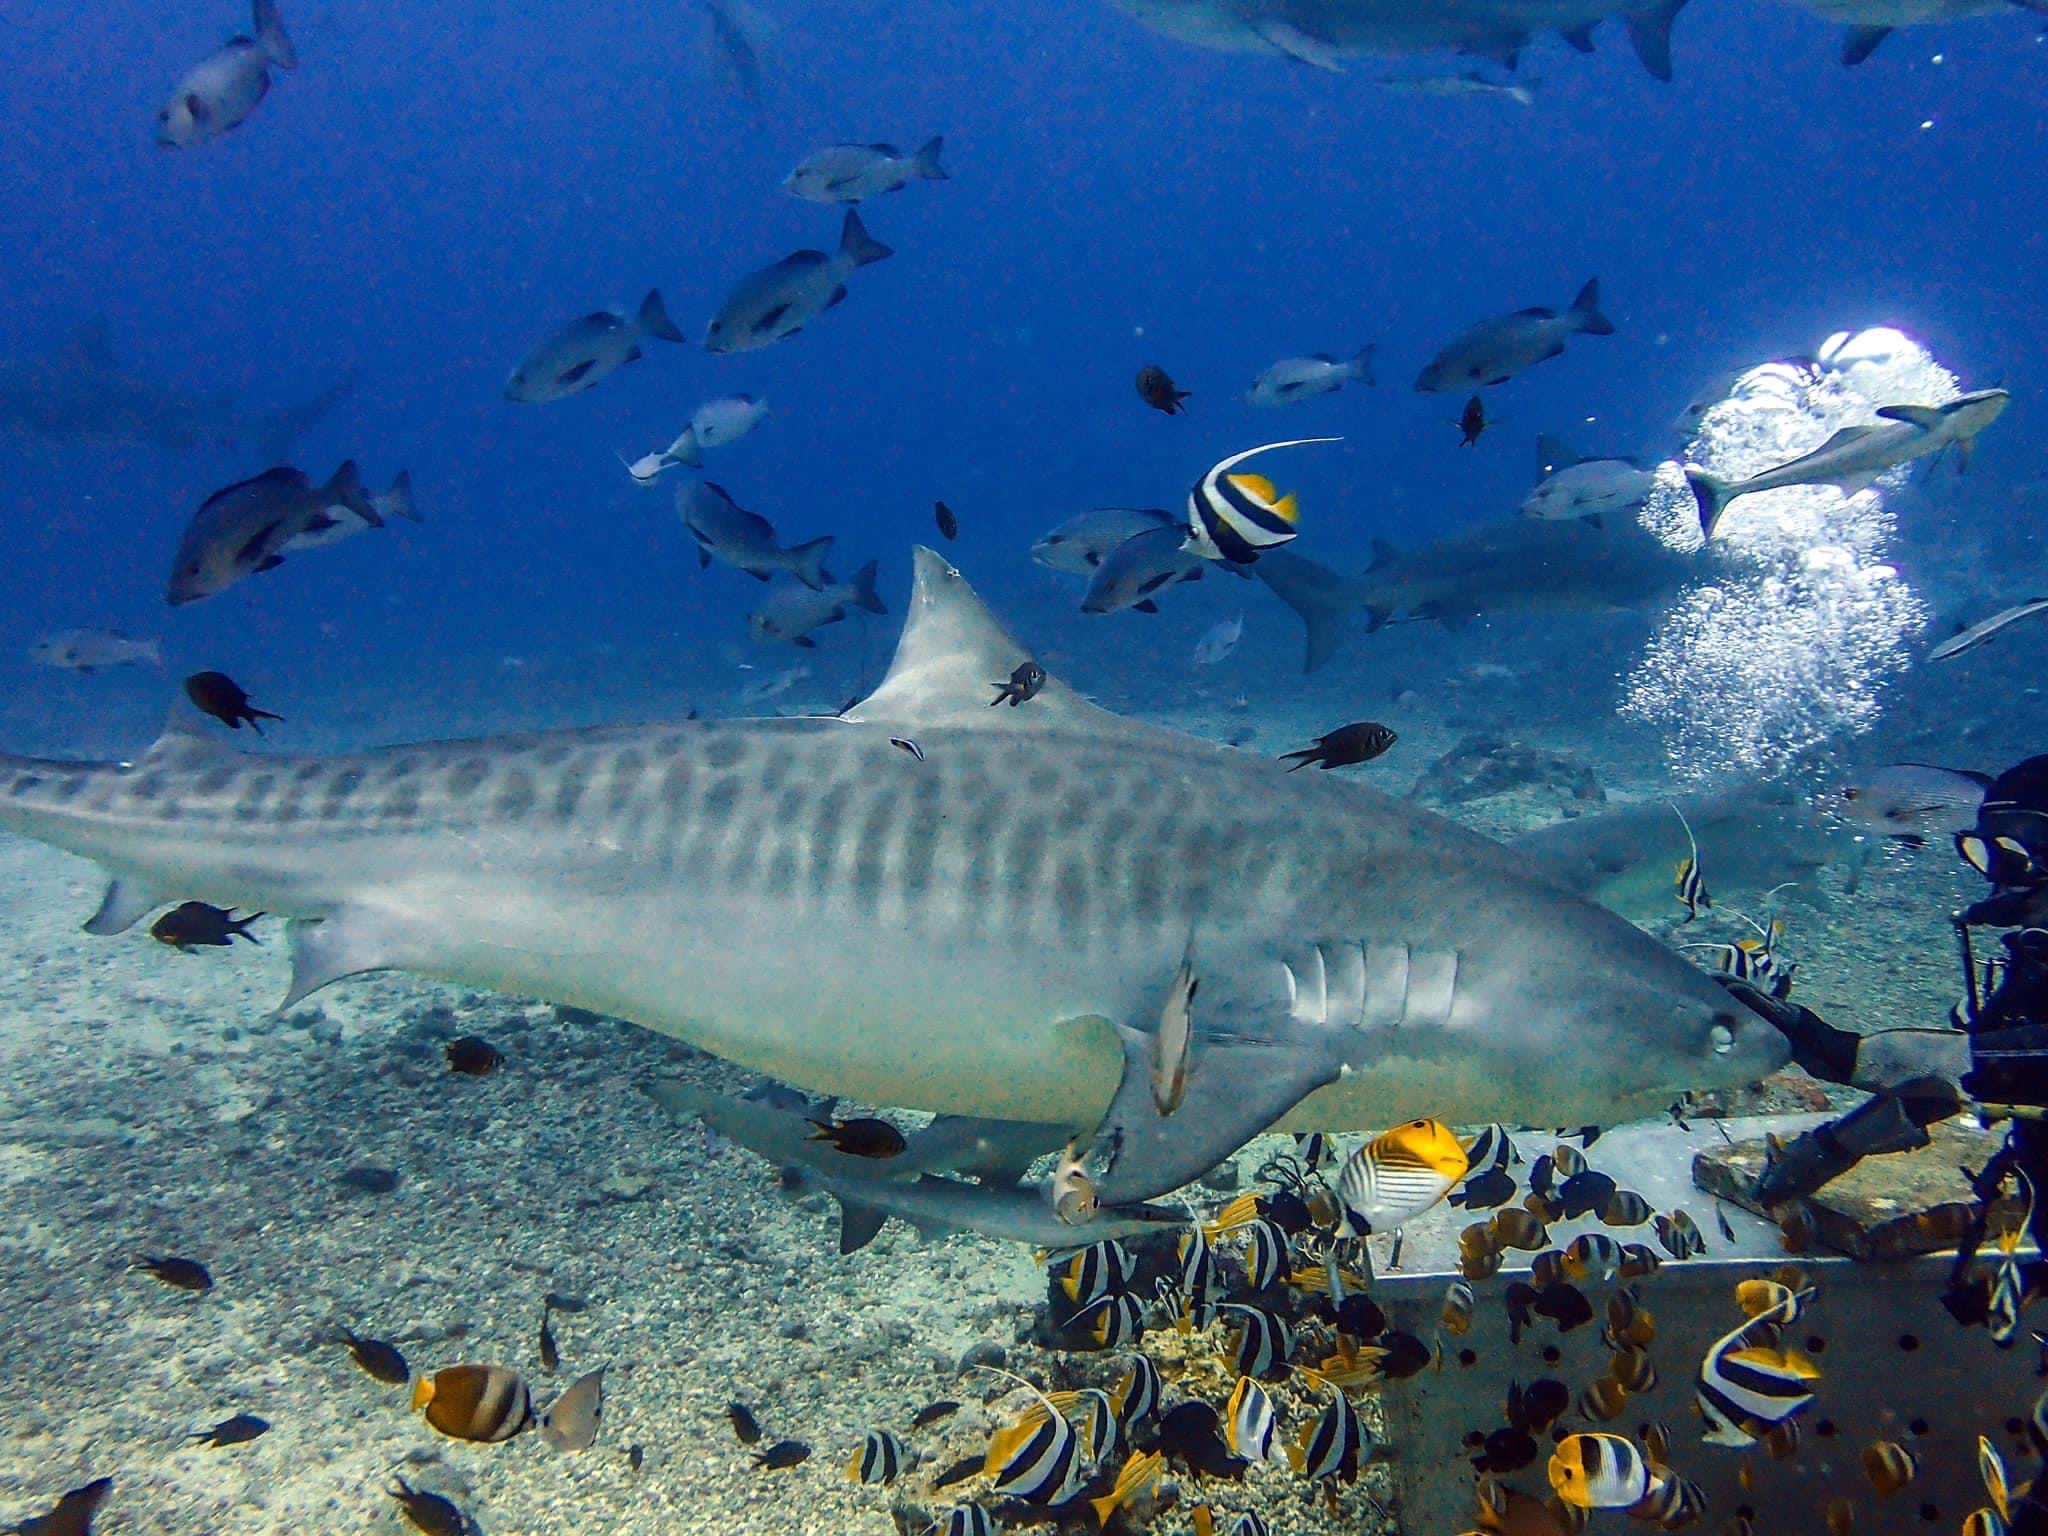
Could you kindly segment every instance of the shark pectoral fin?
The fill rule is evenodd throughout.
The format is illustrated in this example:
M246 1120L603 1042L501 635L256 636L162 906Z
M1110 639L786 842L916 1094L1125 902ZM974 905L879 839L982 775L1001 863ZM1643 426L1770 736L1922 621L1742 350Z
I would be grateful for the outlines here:
M876 1207L865 1205L834 1190L832 1194L840 1208L840 1231L838 1251L841 1257L855 1253L873 1241L888 1219L888 1213Z
M406 964L407 953L399 927L390 917L367 908L343 907L322 918L293 920L289 926L292 968L289 988L277 1011L283 1012L330 983L346 977L379 970L399 968Z
M131 928L159 902L156 895L131 879L117 876L111 879L98 909L83 925L84 932L98 936L118 934Z
M1297 1033L1283 1038L1254 1038L1203 1033L1195 1041L1184 1098L1169 1117L1159 1114L1152 1088L1153 1035L1120 1025L1125 1057L1122 1079L1092 1143L1106 1165L1094 1184L1098 1201L1105 1206L1136 1204L1170 1192L1201 1176L1264 1131L1309 1093L1337 1079L1342 1070L1342 1031Z

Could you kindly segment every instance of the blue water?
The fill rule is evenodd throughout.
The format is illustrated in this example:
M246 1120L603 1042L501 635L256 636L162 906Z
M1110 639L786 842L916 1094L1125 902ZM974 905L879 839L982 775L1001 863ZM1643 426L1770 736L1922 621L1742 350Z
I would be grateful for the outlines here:
M97 623L166 636L173 659L312 689L317 679L418 690L423 668L505 655L661 657L684 671L716 667L761 589L723 567L702 573L663 489L637 490L612 458L663 444L700 400L738 389L767 395L775 415L707 470L792 539L835 533L842 572L872 553L899 609L911 539L929 539L935 496L961 513L956 559L1012 612L1068 635L1103 682L1144 620L1069 621L1073 591L1027 563L1031 537L1092 503L1175 504L1211 459L1263 438L1340 431L1347 441L1273 466L1307 505L1303 550L1338 565L1362 563L1371 537L1406 541L1510 512L1531 481L1535 433L1559 430L1596 452L1674 453L1671 419L1716 372L1812 346L1832 329L1885 322L1919 335L1969 385L2006 381L2019 398L1979 455L1978 486L2037 479L2047 245L2037 212L2048 52L2022 14L1900 33L1858 70L1836 65L1837 30L1789 4L1699 0L1677 22L1675 84L1648 79L1612 25L1592 58L1544 40L1523 65L1542 80L1537 106L1393 96L1347 75L1184 47L1091 0L1027 7L778 3L764 114L708 78L694 10L563 4L526 18L469 2L424 9L286 6L302 65L228 138L178 153L152 143L154 109L186 68L244 18L236 8L16 4L0 26L0 57L17 109L0 151L8 214L0 353L32 353L103 313L123 363L149 379L267 407L354 369L359 389L294 455L315 476L354 455L374 486L410 466L426 524L317 553L176 613L159 596L176 534L208 491L261 465L226 455L4 436L11 582L0 647L9 687L83 696L20 656L48 628ZM839 215L778 190L788 166L824 142L892 138L906 146L943 131L951 182L914 185L863 210L896 258L855 275L849 300L790 342L737 359L663 345L586 396L535 408L501 399L510 366L551 326L659 285L693 342L734 278L797 247L834 245ZM1523 305L1563 305L1595 273L1618 329L1487 395L1497 426L1476 452L1456 450L1455 399L1414 395L1412 375L1446 336L1473 320ZM1379 387L1264 413L1236 397L1277 356L1378 342ZM1195 392L1191 415L1168 421L1136 402L1130 376L1151 360ZM1164 621L1176 646L1246 599L1213 580ZM823 669L855 678L887 627L830 637ZM165 685L133 675L91 683L144 722ZM1291 685L1292 620L1256 593L1276 640L1274 687Z

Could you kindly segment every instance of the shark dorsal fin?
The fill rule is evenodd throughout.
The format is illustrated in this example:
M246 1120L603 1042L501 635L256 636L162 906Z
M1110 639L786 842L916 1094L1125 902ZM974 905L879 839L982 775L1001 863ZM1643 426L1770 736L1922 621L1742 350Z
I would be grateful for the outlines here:
M914 552L914 581L902 633L888 671L878 688L842 715L847 720L904 728L942 724L1026 729L1056 723L1110 724L1118 718L1088 702L1055 677L1048 677L1038 694L1020 707L990 707L994 689L1032 656L1002 625L956 568L931 549L919 545Z

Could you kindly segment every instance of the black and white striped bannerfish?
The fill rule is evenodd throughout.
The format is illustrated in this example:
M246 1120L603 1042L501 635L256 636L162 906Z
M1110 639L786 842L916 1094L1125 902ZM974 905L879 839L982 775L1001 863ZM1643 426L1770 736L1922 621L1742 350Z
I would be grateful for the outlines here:
M1653 1523L1668 1531L1676 1531L1696 1523L1703 1518L1706 1508L1706 1497L1699 1485L1652 1463L1649 1488L1640 1502L1630 1507L1629 1513L1637 1519Z
M1182 546L1189 553L1206 560L1248 565L1262 552L1297 538L1298 507L1293 492L1281 497L1265 476L1233 472L1238 465L1253 457L1279 448L1342 441L1334 436L1267 443L1232 455L1213 465L1189 491L1189 532Z
M1775 1345L1776 1329L1796 1320L1813 1292L1811 1288L1793 1294L1760 1312L1711 1345L1703 1358L1696 1386L1697 1405L1708 1430L1701 1436L1705 1442L1738 1449L1755 1443L1761 1434L1805 1410L1815 1400L1811 1383L1820 1378L1820 1369L1804 1356Z
M1264 1379L1286 1366L1295 1344L1293 1329L1284 1318L1266 1309L1242 1303L1221 1303L1219 1310L1242 1315L1244 1320L1233 1342L1233 1362L1239 1375Z
M1141 1339L1144 1330L1143 1305L1137 1296L1127 1293L1101 1296L1075 1313L1068 1321L1068 1329L1084 1328L1098 1349L1114 1349Z
M996 1529L993 1517L983 1506L969 1504L952 1507L936 1522L933 1529L941 1536L995 1536Z
M1251 1289L1256 1292L1267 1291L1289 1273L1290 1255L1287 1233L1272 1219L1263 1218L1248 1228L1247 1273Z
M1248 1376L1241 1375L1225 1406L1224 1433L1230 1449L1235 1456L1254 1462L1262 1462L1272 1458L1276 1431L1275 1411L1268 1395L1260 1385Z
M2033 1219L2035 1195L2033 1183L2023 1172L2016 1177L2026 1202L2025 1213L2018 1225L2000 1234L1995 1243L1998 1255L1986 1316L1986 1328L1994 1344L2002 1349L2011 1347L2017 1337L2026 1296L2026 1289L2018 1252Z
M868 1430L861 1446L847 1466L846 1475L849 1480L871 1485L892 1483L909 1461L908 1449L900 1437L887 1430Z
M1217 1280L1214 1255L1209 1236L1198 1223L1182 1233L1178 1242L1181 1290L1190 1297L1205 1298L1217 1289Z
M1014 1423L1001 1427L991 1435L982 1469L992 1480L992 1491L1034 1504L1047 1505L1063 1503L1071 1497L1085 1477L1077 1431L1039 1388L1013 1374L983 1367L1022 1386L1037 1398Z
M1158 1367L1147 1354L1132 1355L1123 1373L1109 1391L1110 1402L1120 1424L1128 1431L1158 1412L1163 1394L1163 1383Z
M1672 808L1680 820L1688 838L1690 853L1677 867L1675 885L1677 898L1687 909L1687 924L1697 918L1700 907L1712 908L1712 899L1704 884L1696 839L1685 816L1674 804Z
M1367 1438L1363 1423L1341 1389L1331 1385L1333 1400L1286 1450L1295 1472L1313 1482L1336 1479L1346 1482L1356 1477L1359 1465L1367 1450Z
M1156 1288L1157 1299L1174 1330L1183 1334L1201 1333L1217 1319L1222 1305L1209 1290L1191 1295L1180 1279L1162 1276Z
M1128 1284L1135 1270L1135 1260L1115 1239L1107 1239L1088 1246L1054 1264L1053 1271L1061 1288L1073 1302L1084 1306L1112 1292L1121 1292Z

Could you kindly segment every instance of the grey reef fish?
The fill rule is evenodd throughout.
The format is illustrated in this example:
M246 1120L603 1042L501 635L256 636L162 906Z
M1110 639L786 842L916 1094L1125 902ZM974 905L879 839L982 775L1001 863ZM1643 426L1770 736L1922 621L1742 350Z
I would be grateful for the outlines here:
M290 918L289 1008L341 978L390 969L557 1002L636 1023L809 1091L934 1113L1029 1121L1094 1133L1103 1214L1175 1190L1269 1125L1329 1130L1377 1128L1428 1109L1456 1123L1602 1124L1662 1108L1682 1091L1756 1081L1788 1057L1779 1031L1660 941L1531 874L1512 850L1364 785L1311 774L1100 709L1051 676L1028 708L988 709L987 684L1032 659L940 555L919 548L904 631L883 682L839 716L695 721L535 733L316 756L241 754L180 724L131 762L71 762L0 755L0 826L97 861L115 880L91 926L115 932L167 900L201 900ZM1169 1119L1152 1102L1152 1034L1184 959L1201 983L1185 1097Z
M135 639L117 630L94 628L74 628L48 634L34 644L29 655L36 664L55 669L91 673L126 666L162 667L164 660L160 638Z
M594 387L620 367L643 356L640 341L646 335L680 345L686 338L668 317L659 290L649 290L633 316L606 310L589 313L565 324L538 342L513 370L505 389L506 399L520 403L548 403Z
M1538 439L1538 483L1520 505L1525 517L1552 520L1582 519L1600 524L1609 516L1641 507L1655 485L1655 473L1627 458L1583 458L1557 438L1545 434Z
M1433 0L1425 5L1414 0L1114 0L1120 7L1153 29L1187 43L1216 50L1267 55L1326 70L1339 70L1346 56L1460 53L1495 60L1512 69L1522 49L1544 34L1555 33L1580 52L1592 51L1594 29L1610 18L1620 21L1643 68L1662 81L1672 77L1671 27L1687 0Z
M239 417L225 395L193 396L126 371L117 362L106 321L96 318L78 327L50 352L0 360L0 425L53 442L135 440L178 455L206 447L226 451L247 450L262 462L283 459L298 440L352 392L353 378L346 378L267 416Z
M834 541L829 535L784 548L770 520L740 507L721 486L704 480L679 486L675 499L678 516L698 546L700 567L708 567L714 559L767 582L775 571L787 572L812 590L822 590L833 580L823 566Z
M1599 280L1595 277L1584 284L1570 308L1561 313L1547 308L1529 308L1476 323L1450 340L1420 372L1415 388L1426 394L1501 384L1514 375L1562 353L1568 340L1575 335L1607 336L1616 329L1600 310Z
M749 634L758 643L784 643L808 649L817 647L811 633L819 628L841 621L852 608L879 615L888 611L876 589L877 562L869 561L848 581L815 588L792 584L773 587L761 607L747 615Z
M2042 10L2038 0L1798 0L1807 10L1846 28L1839 56L1844 67L1863 63L1897 28L1936 24L1989 15L2010 15L2017 9Z
M269 93L271 68L296 69L298 58L282 23L275 0L253 0L252 35L236 35L192 69L181 79L157 115L157 140L165 148L187 148L219 138L245 121Z
M1041 537L1031 548L1032 559L1046 569L1090 578L1111 552L1138 534L1165 527L1183 528L1183 519L1167 509L1106 507L1080 513Z
M1147 614L1158 612L1156 595L1174 583L1199 579L1209 563L1185 549L1186 529L1177 523L1140 532L1109 551L1093 571L1081 603L1083 613L1106 614L1129 608Z
M1340 390L1346 383L1374 384L1371 368L1374 345L1370 343L1345 360L1326 353L1282 359L1265 369L1247 392L1247 401L1258 406L1279 406Z
M2008 391L1995 388L1970 392L1941 406L1891 405L1877 408L1878 422L1840 428L1819 447L1787 463L1736 482L1689 464L1684 471L1697 503L1703 535L1710 540L1730 503L1743 496L1791 486L1833 486L1846 496L1862 491L1884 474L1924 457L1955 448L1960 468L1967 469L1977 435L1998 419L2011 399Z
M804 248L741 279L729 292L709 325L704 345L707 351L718 354L757 350L794 335L819 314L845 300L845 281L855 270L894 255L892 249L870 237L855 210L847 210L839 248L832 254Z
M1360 614L1367 634L1390 622L1432 620L1454 627L1474 618L1500 612L1567 613L1602 612L1638 608L1672 592L1701 568L1694 557L1677 552L1631 518L1603 527L1581 520L1560 521L1519 518L1485 524L1405 551L1375 540L1375 562L1363 573L1347 576L1285 550L1267 554L1254 570L1302 619L1306 628L1305 671L1313 672L1330 659Z
M326 484L316 487L301 470L281 465L213 493L194 514L181 537L166 588L166 600L174 607L216 595L242 580L280 565L295 542L329 532L339 516L380 527L383 520L363 489L355 462L343 462Z
M908 155L888 143L832 145L808 157L791 171L782 183L784 190L809 201L830 204L849 204L903 189L911 180L949 180L940 160L944 138L935 135Z

